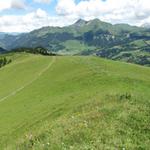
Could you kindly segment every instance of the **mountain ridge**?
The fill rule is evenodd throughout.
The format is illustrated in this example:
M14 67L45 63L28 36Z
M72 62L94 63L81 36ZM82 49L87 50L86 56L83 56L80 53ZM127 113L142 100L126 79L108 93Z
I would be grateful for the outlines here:
M112 59L121 60L134 63L150 65L150 59L149 46L145 43L150 43L150 33L149 29L140 27L132 26L125 24L117 24L113 25L109 23L96 19L88 21L82 20L84 19L80 19L73 24L65 27L43 27L39 29L34 30L28 33L24 33L19 35L5 35L0 41L0 47L9 50L18 48L23 47L27 48L27 47L31 48L42 47L47 49L52 52L60 54L81 55L95 55Z

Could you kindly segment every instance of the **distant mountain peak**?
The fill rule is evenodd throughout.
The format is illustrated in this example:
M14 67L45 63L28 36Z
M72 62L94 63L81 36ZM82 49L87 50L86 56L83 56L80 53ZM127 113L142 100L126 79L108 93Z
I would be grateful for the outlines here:
M97 18L96 18L90 21L100 22L101 20Z
M82 19L80 19L76 21L75 24L75 25L80 26L82 26L86 24L88 22Z

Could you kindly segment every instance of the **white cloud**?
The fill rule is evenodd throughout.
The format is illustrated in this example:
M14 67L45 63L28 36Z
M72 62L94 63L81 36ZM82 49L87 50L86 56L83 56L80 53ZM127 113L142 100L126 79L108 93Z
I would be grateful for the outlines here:
M22 9L26 8L25 0L2 0L4 1L1 0L0 3L0 11L4 11L3 10L14 8L12 9Z
M48 14L43 10L39 8L35 11L27 14L25 15L10 15L0 16L0 32L28 32L38 28L40 28L44 26L62 26L69 25L69 24L74 22L75 20L75 18L74 17L62 16L51 16Z
M33 0L34 2L39 3L44 3L48 4L53 0Z
M25 1L23 0L12 0L11 3L11 8L18 9L25 9L26 7Z
M1 20L0 23L0 31L5 32L27 32L39 27L40 27L45 24L46 24L45 19L46 21L47 15L45 11L41 9L37 9L36 11L29 13L25 15L9 15L1 16L0 19Z
M11 6L11 0L7 0L3 1L0 1L0 11L2 11L6 9L9 9Z
M99 19L113 23L128 23L136 25L140 25L144 20L146 20L150 22L149 18L150 14L150 8L149 1L147 0L106 0L105 2L101 0L86 0L82 1L77 4L76 5L75 0L58 0L58 3L56 7L56 11L58 14L59 15L65 15L65 16L69 15L73 15L79 18L88 19L99 18Z
M59 15L68 15L73 14L76 12L74 11L76 8L75 1L73 0L59 0L59 1L56 7L56 10Z
M148 23L150 24L150 8L149 1L147 0L108 0L104 2L105 1L99 0L83 0L76 4L74 0L58 0L56 8L56 12L57 14L56 16L52 16L49 14L44 10L40 9L40 8L32 12L22 15L4 15L0 16L0 32L26 32L39 28L43 26L63 26L68 25L74 23L77 19L82 18L86 20L97 18L101 19L103 21L109 22L114 24L115 23L128 23L132 25L137 25L139 26L143 24ZM0 11L14 7L15 8L23 8L24 4L25 0L7 0L3 1L0 1ZM49 2L52 0L35 0L33 1L44 2ZM20 2L18 1L23 2L23 3L15 3L16 5L11 6L12 2Z

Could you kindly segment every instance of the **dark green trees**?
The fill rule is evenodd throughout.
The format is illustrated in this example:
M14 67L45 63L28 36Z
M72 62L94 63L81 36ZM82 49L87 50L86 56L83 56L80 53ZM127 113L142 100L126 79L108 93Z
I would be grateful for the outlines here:
M25 52L35 54L47 55L52 56L56 55L56 54L49 51L45 48L41 47L32 48L28 48L22 47L24 48L18 48L11 50L14 52Z
M10 63L11 63L12 60L11 59L7 60L9 59L6 59L6 57L2 58L0 58L0 68Z

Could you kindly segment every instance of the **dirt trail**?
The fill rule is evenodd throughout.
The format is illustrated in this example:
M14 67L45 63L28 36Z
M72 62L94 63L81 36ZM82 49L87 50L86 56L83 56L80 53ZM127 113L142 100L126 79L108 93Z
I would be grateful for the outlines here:
M4 101L8 98L15 95L22 90L30 85L34 82L41 76L42 76L42 74L48 70L53 64L56 60L56 57L53 57L52 61L48 64L49 65L42 70L42 71L38 73L37 77L36 77L21 87L12 92L6 96L0 99L0 102Z

